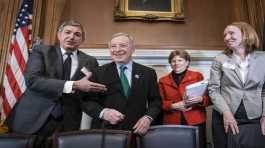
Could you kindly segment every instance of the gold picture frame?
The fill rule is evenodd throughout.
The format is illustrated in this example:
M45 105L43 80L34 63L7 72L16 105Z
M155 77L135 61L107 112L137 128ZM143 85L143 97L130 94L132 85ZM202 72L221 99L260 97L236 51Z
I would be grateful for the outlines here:
M184 21L184 17L183 0L116 0L115 2L114 19L117 21L134 19L132 20L140 20L155 21L159 20L176 21Z

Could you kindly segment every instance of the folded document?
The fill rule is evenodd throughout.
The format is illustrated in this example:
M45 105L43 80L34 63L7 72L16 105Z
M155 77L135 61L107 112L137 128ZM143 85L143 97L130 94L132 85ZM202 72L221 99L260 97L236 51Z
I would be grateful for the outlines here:
M201 81L194 83L187 86L186 87L186 94L187 98L190 98L199 96L203 96L207 88L208 82L209 81Z

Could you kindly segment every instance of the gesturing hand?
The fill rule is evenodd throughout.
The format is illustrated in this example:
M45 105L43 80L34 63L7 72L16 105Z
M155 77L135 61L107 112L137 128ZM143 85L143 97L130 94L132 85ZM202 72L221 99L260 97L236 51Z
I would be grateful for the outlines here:
M89 92L105 92L107 90L106 86L102 84L96 83L89 81L89 77L91 76L86 76L81 79L77 81L74 81L73 85L73 89L82 90L80 91Z

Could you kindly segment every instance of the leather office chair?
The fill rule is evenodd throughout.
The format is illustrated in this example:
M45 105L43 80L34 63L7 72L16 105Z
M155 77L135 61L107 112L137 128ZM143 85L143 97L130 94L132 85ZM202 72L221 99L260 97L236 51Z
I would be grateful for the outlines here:
M139 148L199 148L199 136L198 129L197 127L181 125L162 125L158 126L152 126L144 136L139 136L137 139L137 143Z
M117 130L102 130L94 129L92 130L87 130L75 131L71 132L59 133L54 136L54 148L129 148L131 140L131 132L127 131Z
M0 134L0 148L33 148L34 144L35 136L30 135L14 134Z

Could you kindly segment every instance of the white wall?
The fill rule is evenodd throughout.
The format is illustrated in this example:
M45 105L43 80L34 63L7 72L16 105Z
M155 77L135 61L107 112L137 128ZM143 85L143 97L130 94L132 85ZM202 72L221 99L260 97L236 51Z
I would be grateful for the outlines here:
M162 50L154 49L136 49L136 50L133 56L134 61L154 68L157 71L158 77L170 71L170 67L167 61L167 59L169 55L172 50L166 49L160 49ZM221 52L222 51L204 50L187 50L190 54L192 58L192 62L191 63L190 68L194 70L197 70L203 73L206 79L209 78L209 69L211 65L211 63L213 59L217 54ZM107 63L111 61L108 49L80 49L83 51L88 54L96 57L101 65L102 64Z

